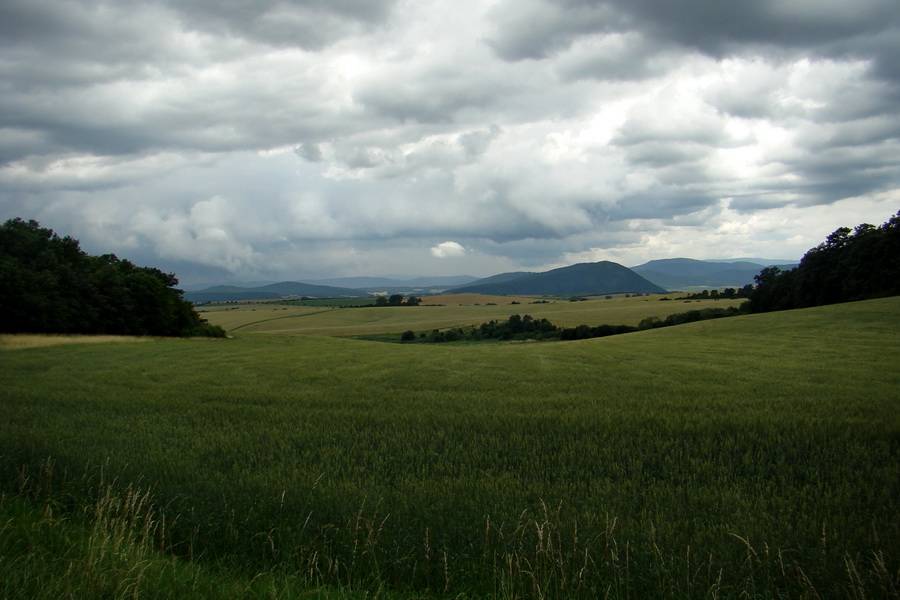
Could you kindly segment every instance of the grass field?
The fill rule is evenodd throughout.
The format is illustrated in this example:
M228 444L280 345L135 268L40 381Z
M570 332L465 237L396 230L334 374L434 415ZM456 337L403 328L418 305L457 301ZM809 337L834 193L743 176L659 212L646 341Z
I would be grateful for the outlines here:
M653 316L663 318L673 313L701 308L738 306L743 300L660 301L658 297L617 298L582 302L554 301L539 304L536 298L482 297L478 304L474 294L427 297L423 305L414 307L324 308L270 304L223 305L203 314L210 322L221 326L236 334L255 333L348 336L396 333L398 337L405 330L424 331L479 324L492 320L505 320L512 314L529 314L536 318L548 318L555 326L570 327L585 324L595 325L608 324L637 325L644 317Z
M581 303L344 309L260 306L203 315L234 330L234 340L159 340L32 347L1 353L0 496L0 591L7 597L45 585L50 597L121 597L175 597L188 588L198 597L412 597L521 598L900 598L900 337L900 298L724 319L581 342L437 345L388 344L338 337L466 324L527 312L561 325L625 323L711 305L634 298ZM79 565L94 565L106 578L78 579ZM110 557L96 549L117 544L128 549Z

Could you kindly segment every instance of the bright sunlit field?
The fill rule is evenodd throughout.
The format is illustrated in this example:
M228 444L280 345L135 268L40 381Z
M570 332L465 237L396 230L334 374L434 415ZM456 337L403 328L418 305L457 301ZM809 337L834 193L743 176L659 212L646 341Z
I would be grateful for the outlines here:
M0 449L4 514L22 511L15 498L31 498L78 527L121 509L94 509L106 489L127 499L129 483L148 494L129 527L145 516L155 524L150 535L123 541L174 563L171 572L201 585L219 571L234 597L295 597L323 586L350 596L512 598L898 597L900 558L900 337L900 298L731 318L578 342L402 345L336 337L439 327L528 313L560 325L637 322L643 317L714 305L633 298L581 303L346 309L258 306L203 315L233 330L233 340L149 340L138 343L72 344L11 350L0 353ZM28 546L6 518L0 533L0 581L21 575L17 563L55 580L27 550L53 555L54 544ZM130 567L110 569L151 597L150 583L127 579Z

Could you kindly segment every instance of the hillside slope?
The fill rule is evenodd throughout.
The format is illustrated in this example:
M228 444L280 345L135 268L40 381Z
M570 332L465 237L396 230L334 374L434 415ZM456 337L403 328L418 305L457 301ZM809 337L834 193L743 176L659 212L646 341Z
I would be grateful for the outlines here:
M764 268L769 265L746 261L724 262L717 262L683 258L655 260L633 267L632 270L654 283L670 290L702 287L709 288L738 287L754 283L754 278Z
M608 261L592 263L582 263L545 272L525 274L510 280L465 286L453 289L454 293L472 293L506 295L578 295L624 293L665 293L665 289L653 283L622 265Z
M323 298L348 297L366 297L366 292L356 289L316 285L297 282L281 282L268 285L250 288L245 288L233 286L216 286L193 292L185 292L184 296L186 300L197 303L250 300L275 299L291 296L303 296Z

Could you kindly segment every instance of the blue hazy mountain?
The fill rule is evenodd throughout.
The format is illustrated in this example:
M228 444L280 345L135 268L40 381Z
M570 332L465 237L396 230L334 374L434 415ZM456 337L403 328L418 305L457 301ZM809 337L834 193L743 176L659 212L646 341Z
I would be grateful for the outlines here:
M747 260L731 262L721 261L708 261L684 258L654 260L631 268L632 270L654 283L669 290L696 288L710 288L739 287L754 283L754 277L765 267L775 265L788 269L794 267L796 263L791 264L766 262L760 263Z
M267 285L249 288L233 286L215 286L201 290L185 292L184 298L193 303L277 299L288 297L311 297L326 298L349 297L363 297L369 295L365 291L357 289L316 285L297 282L282 282Z

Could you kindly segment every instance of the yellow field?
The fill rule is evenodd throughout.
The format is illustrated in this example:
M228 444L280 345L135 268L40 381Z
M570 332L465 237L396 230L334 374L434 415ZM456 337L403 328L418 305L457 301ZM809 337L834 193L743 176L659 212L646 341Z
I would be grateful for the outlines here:
M326 307L292 306L287 306L268 303L251 303L236 305L215 305L202 308L201 316L213 324L219 325L229 331L238 328L245 327L256 322L271 321L286 318L292 318L324 312L328 312L333 309Z
M59 345L63 344L124 342L147 341L154 338L148 337L120 336L108 335L67 335L45 334L0 334L0 350L11 350Z
M495 296L491 295L473 294L444 294L442 295L430 296L422 297L421 305L428 305L432 306L443 305L456 305L460 306L467 305L484 305L490 303L500 305L508 305L515 301L521 304L527 304L535 301L537 298L531 297Z
M328 308L266 304L232 305L212 308L201 316L233 333L254 333L346 336L400 333L406 330L421 331L479 324L493 320L505 320L512 314L529 314L536 318L546 318L557 326L572 327L583 324L591 325L612 324L637 325L642 319L652 316L663 318L671 314L700 308L737 306L744 300L661 301L659 296L591 300L575 302L553 301L538 304L536 299L467 294L427 297L418 307Z

